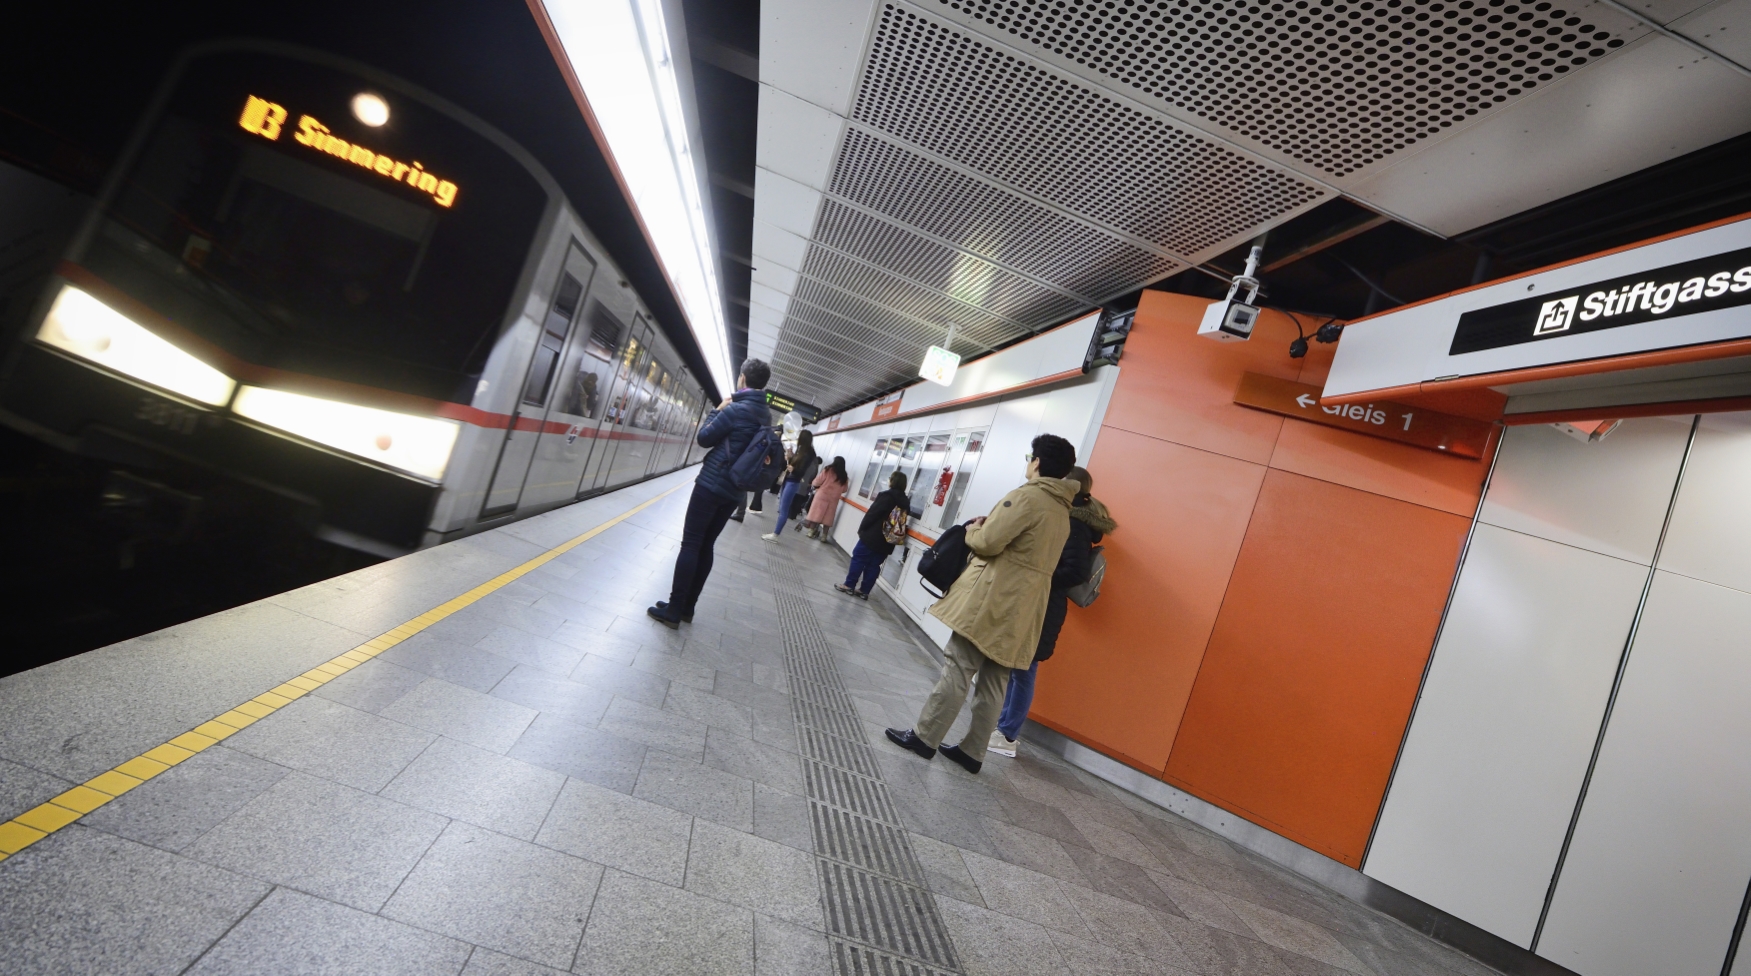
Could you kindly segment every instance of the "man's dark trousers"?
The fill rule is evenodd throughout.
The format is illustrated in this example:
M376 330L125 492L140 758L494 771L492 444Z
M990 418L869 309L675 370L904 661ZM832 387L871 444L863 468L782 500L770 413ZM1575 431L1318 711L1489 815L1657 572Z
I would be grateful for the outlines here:
M721 496L696 483L689 501L684 523L682 540L676 562L668 612L676 618L693 614L699 596L712 569L714 544L738 505L738 500Z

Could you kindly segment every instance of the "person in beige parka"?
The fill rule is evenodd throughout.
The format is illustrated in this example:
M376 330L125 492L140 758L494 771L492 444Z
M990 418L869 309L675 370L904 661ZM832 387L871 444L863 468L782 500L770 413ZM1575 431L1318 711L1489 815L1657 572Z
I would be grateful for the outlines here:
M1069 532L1069 507L1080 486L1064 479L1076 461L1074 447L1061 437L1044 433L1033 440L1025 484L1007 494L988 516L968 522L965 539L973 555L946 595L928 610L954 632L945 650L944 669L913 730L886 729L887 738L929 760L938 750L971 772L978 773L1004 700L1010 669L1031 665L1045 616L1052 576ZM976 678L970 728L959 746L941 745Z

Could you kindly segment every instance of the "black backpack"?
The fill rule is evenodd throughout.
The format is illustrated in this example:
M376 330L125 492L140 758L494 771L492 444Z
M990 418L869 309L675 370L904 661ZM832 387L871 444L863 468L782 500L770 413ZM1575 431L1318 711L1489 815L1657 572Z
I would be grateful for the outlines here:
M937 591L933 595L939 599L945 596L954 583L964 571L972 554L965 540L965 526L957 524L944 531L918 561L917 570L925 583L935 587Z
M755 432L749 443L732 464L729 472L731 482L735 488L745 491L762 490L773 482L778 471L783 469L785 462L782 440L772 427L762 425Z

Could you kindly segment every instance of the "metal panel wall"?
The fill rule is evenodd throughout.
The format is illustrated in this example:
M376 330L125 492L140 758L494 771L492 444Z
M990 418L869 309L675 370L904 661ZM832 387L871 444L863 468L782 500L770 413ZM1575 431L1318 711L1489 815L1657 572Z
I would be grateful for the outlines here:
M1364 872L1523 947L1530 946L1648 570L1646 566L1482 524L1475 533L1373 843Z
M1746 653L1751 624L1751 594L1662 571L1656 574L1596 768L1537 952L1585 976L1712 976L1721 972L1751 868L1751 749L1751 654Z

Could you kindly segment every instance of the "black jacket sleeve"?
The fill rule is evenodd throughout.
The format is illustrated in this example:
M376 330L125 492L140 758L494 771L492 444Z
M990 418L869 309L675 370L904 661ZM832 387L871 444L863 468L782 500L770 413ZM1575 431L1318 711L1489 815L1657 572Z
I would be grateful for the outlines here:
M1078 520L1072 518L1069 534L1052 578L1051 589L1058 591L1067 590L1088 580L1092 572L1092 529Z

